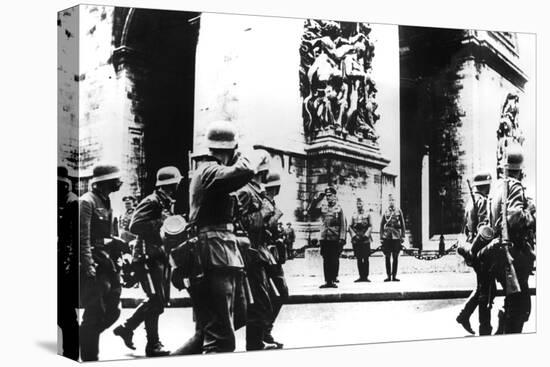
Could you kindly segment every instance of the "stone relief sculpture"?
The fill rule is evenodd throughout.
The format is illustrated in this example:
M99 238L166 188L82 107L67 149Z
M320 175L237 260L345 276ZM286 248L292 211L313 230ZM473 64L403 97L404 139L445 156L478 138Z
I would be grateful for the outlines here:
M304 130L308 140L314 139L320 131L333 129L336 134L346 136L347 134L375 142L378 137L375 130L375 125L380 116L375 112L378 106L375 100L377 90L371 76L371 61L374 54L374 46L368 36L371 30L366 23L357 23L315 20L309 19L305 23L300 52L301 57L300 74L300 88L303 101L303 110Z
M522 145L524 140L523 133L519 127L517 116L519 112L519 96L509 92L508 94L502 108L499 124L497 131L497 137L498 141L497 146L497 177L501 177L503 170L503 165L506 159L506 150L509 145L514 142Z

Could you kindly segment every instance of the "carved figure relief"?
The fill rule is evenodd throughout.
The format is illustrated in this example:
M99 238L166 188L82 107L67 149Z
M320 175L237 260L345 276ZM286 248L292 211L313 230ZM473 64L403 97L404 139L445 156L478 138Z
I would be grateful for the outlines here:
M521 145L523 144L524 138L523 133L519 127L518 119L519 107L519 96L509 92L501 110L501 115L497 132L497 137L498 141L497 146L497 177L501 177L503 173L503 166L506 159L506 151L508 146L512 143L517 143Z
M374 46L369 37L371 30L366 23L357 23L315 20L305 20L300 53L301 57L300 74L300 89L303 100L303 120L306 137L310 140L314 139L320 131L334 129L335 134L352 135L375 142L378 137L375 130L375 125L380 116L375 112L378 106L375 100L377 90L371 75L371 62L374 55Z

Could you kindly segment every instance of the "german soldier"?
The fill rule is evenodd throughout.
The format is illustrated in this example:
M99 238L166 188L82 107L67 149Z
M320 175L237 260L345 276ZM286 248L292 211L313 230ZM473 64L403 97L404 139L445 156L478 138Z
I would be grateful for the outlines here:
M500 179L491 195L490 214L490 221L497 238L483 249L490 255L491 246L498 245L499 253L507 258L507 264L500 263L496 259L496 277L506 291L503 314L499 314L499 333L521 333L524 323L529 319L531 308L528 279L533 269L535 254L528 240L532 234L531 230L534 226L535 204L526 200L525 190L521 182L522 178L523 154L519 145L511 145L507 150L506 164L504 166L505 177Z
M336 191L335 187L327 187L323 193L318 194L311 204L309 212L316 216L320 215L322 219L322 223L320 237L321 254L323 258L323 267L325 280L325 284L321 285L320 288L337 288L336 284L337 280L339 265L339 257L346 241L346 222L344 214L341 207L337 202ZM326 197L326 205L322 203L322 199Z
M163 245L161 230L164 220L173 214L173 198L181 178L179 170L175 167L170 166L159 169L157 173L156 190L140 202L133 213L129 227L130 231L138 236L138 241L134 250L134 263L137 267L141 285L148 298L139 305L132 316L123 324L113 330L114 334L120 336L130 349L135 349L132 341L133 331L143 322L145 326L147 341L145 352L148 357L164 356L169 354L169 351L164 350L159 338L158 328L159 316L164 312L164 306L168 301L167 286L170 282L167 278L169 265L168 260L167 249Z
M280 312L283 305L289 297L289 291L283 269L282 265L285 257L279 255L277 263L268 267L268 277L273 280L274 287L271 288L271 293L273 308L273 314L268 326L264 339L264 343L275 344L278 349L283 348L283 344L275 340L272 334L274 323ZM267 224L270 231L274 231L279 220L283 213L276 207L275 198L280 193L280 174L276 172L270 172L266 180L265 188L266 192L266 196L264 200L264 205L269 208L272 213ZM286 249L280 238L271 238L271 243L275 242L275 246L277 253L284 254Z
M79 203L80 260L81 302L84 310L82 323L80 327L80 335L81 357L83 361L93 361L98 360L100 334L116 322L120 314L119 304L121 291L120 270L117 261L120 254L118 246L120 242L113 239L113 219L109 195L119 190L121 184L119 167L111 165L96 165L93 170L93 176L90 182L92 189L80 197Z
M397 277L398 261L399 254L405 237L405 223L402 211L395 206L395 200L391 194L389 196L389 208L383 213L380 228L380 235L382 242L382 250L385 256L385 261L387 278L383 281L400 281Z
M494 279L490 277L486 268L480 266L480 262L475 253L472 253L470 248L469 253L465 254L466 261L471 264L476 274L477 283L476 288L471 294L456 319L469 333L475 334L470 324L470 317L479 305L479 335L490 335L492 330L490 316L491 303L496 291ZM482 239L478 235L478 228L489 223L487 207L488 202L487 197L490 190L492 178L490 172L480 172L474 176L472 185L475 191L471 192L472 198L466 207L465 216L465 229L466 241L472 249L474 241L479 241ZM489 291L492 296L491 299L486 299L480 305L479 301L482 289Z
M197 334L203 338L202 349L204 353L231 352L235 350L235 337L234 310L246 308L240 303L245 300L236 296L243 293L243 274L244 262L238 248L233 226L233 216L234 200L231 194L245 185L252 179L254 172L248 160L237 152L236 132L230 122L218 121L209 125L206 136L210 154L194 173L190 185L190 225L194 226L198 234L199 257L205 275L192 280L189 290L192 298L197 325Z
M266 180L268 169L269 157L266 151L257 151L256 173L251 181L235 193L238 203L237 222L245 232L250 242L250 247L243 251L246 267L246 272L254 302L247 306L246 335L246 350L252 350L275 349L276 345L264 343L264 338L273 313L273 308L270 296L270 282L266 271L268 267L277 263L267 247L267 226L269 218L272 214L265 206L263 200L263 189L262 185Z
M287 252L287 257L290 261L294 256L293 249L293 245L295 241L295 232L290 222L287 222L285 228L283 229L284 233L284 239L285 245Z
M371 248L370 244L372 240L371 236L372 228L372 222L370 214L364 211L362 199L358 197L356 202L357 208L356 212L353 214L349 228L353 248L357 262L359 277L355 282L371 282L368 278L369 272L369 260Z
M78 245L78 198L72 191L72 184L68 176L68 171L66 167L58 167L58 173L57 186L58 192L57 196L58 206L58 279L58 324L62 331L63 355L74 360L78 360L78 326L77 315L75 311L78 307L78 261L77 257Z

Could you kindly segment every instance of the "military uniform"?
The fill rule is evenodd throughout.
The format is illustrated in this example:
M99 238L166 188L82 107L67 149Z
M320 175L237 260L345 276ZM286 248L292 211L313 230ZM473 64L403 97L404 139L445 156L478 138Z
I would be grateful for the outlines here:
M380 227L380 231L382 242L382 250L385 256L386 269L387 277L386 281L393 280L397 280L396 276L398 267L398 258L405 235L405 223L402 211L395 207L390 207L383 213ZM393 265L391 259L391 258L393 258Z
M284 241L287 253L287 257L288 259L292 259L293 255L293 245L295 241L295 233L293 228L289 227L285 227L283 230Z
M339 257L346 239L346 221L343 211L338 203L331 205L324 203L319 206L317 202L312 210L313 214L320 214L322 219L322 224L320 234L320 249L323 260L323 264L324 276L326 284L334 287L337 279L339 268Z
M246 350L262 350L265 346L263 342L267 328L273 316L273 308L270 295L270 285L266 269L277 263L267 247L267 238L266 233L268 217L271 213L264 207L262 189L258 183L251 181L235 193L238 201L238 207L237 220L246 232L252 246L245 250L246 273L250 286L254 303L247 306L246 337Z
M129 230L134 234L138 235L138 241L134 249L134 263L139 269L138 273L141 286L147 297L137 308L131 317L127 319L123 327L115 328L115 334L131 333L144 321L147 337L146 354L151 355L153 350L159 351L161 346L158 331L159 316L164 312L164 305L168 302L169 272L168 256L164 248L160 232L164 217L172 214L172 201L165 193L157 189L138 204L131 219Z
M357 264L359 275L359 280L366 281L368 280L369 272L369 260L371 248L371 237L372 223L370 214L363 211L356 211L352 217L350 227L352 231L352 236L351 240L355 256L357 260Z
M68 192L64 197L58 198L58 259L58 324L62 331L63 349L63 355L74 360L78 360L78 325L77 316L75 311L78 307L78 210L78 198L73 192Z
M224 166L213 157L209 157L206 162L202 163L194 173L190 186L190 224L196 226L199 243L199 256L204 272L204 277L193 279L189 290L192 298L198 331L203 339L203 352L232 352L235 348L235 330L237 322L235 311L245 309L242 282L244 263L238 248L237 239L233 231L233 217L234 201L230 194L247 184L255 174L246 158L238 156L232 165Z
M533 215L534 205L528 205L522 183L514 177L499 180L491 196L490 213L490 221L497 237L501 234L503 203L505 199L505 184L504 180L508 180L507 213L509 239L513 244L509 251L512 257L515 270L520 288L519 292L506 295L504 305L504 316L500 321L499 329L504 333L521 333L524 323L529 319L531 308L531 301L529 290L528 279L533 268L535 258L533 250L527 240L534 223ZM495 266L495 277L505 288L506 280L502 267Z
M271 296L273 308L273 312L272 317L268 324L264 339L264 342L274 344L280 349L284 346L280 343L276 342L272 334L274 323L278 316L281 310L283 305L289 297L289 291L282 265L287 257L283 255L279 255L279 257L275 264L268 266L267 273L277 291L278 295L271 288ZM278 221L282 215L282 212L277 208L274 200L266 196L264 198L264 207L271 213L269 217L268 226L271 232L275 232ZM277 254L284 254L286 249L282 246L278 246L282 241L282 239L272 237L270 242L275 242L277 245L271 245L272 247L277 248Z
M477 307L478 308L479 320L479 335L490 335L492 330L490 317L492 302L496 293L495 282L493 278L489 275L487 267L481 265L478 259L474 257L472 262L472 266L476 274L476 288L469 297L457 318L457 322L463 324L468 331L473 332L469 324L469 319ZM466 207L465 220L465 234L467 238L467 242L472 243L476 237L478 225L483 224L488 224L488 203L487 196L477 190L474 194L475 202L470 201Z
M81 272L95 265L96 276L92 278L82 273L80 277L81 285L81 303L84 310L82 322L80 329L81 355L83 361L92 361L98 359L99 347L99 337L101 333L115 323L120 314L119 304L121 291L120 270L107 245L113 231L112 212L109 198L104 196L98 191L94 189L82 195L79 201L80 241L80 260Z

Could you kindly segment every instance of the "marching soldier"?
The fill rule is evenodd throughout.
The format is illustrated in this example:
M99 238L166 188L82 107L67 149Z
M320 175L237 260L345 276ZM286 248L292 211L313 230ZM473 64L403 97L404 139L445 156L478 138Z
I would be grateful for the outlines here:
M190 185L190 224L196 228L198 235L199 258L204 272L203 276L192 279L189 291L192 298L197 325L197 332L194 339L202 340L202 349L204 353L231 352L235 350L235 341L234 322L238 315L232 311L245 310L244 299L237 296L243 293L243 272L244 262L237 245L237 239L234 233L233 218L234 200L231 194L245 185L252 179L254 172L248 160L237 152L236 132L230 122L218 121L209 125L206 136L210 155L202 162L194 173Z
M78 307L78 261L77 257L78 247L78 198L72 191L72 184L68 177L68 172L66 167L58 167L58 173L57 186L58 194L57 198L58 202L58 311L58 324L62 331L63 356L70 358L74 360L78 360L78 326L77 315L75 311Z
M371 282L368 278L369 272L369 260L371 248L370 245L372 240L371 236L372 228L372 222L370 214L365 212L361 198L357 198L356 204L357 206L357 210L352 217L351 223L349 227L353 248L357 262L359 277L355 282Z
M491 335L492 330L490 316L492 299L495 294L495 282L489 275L486 267L481 267L479 260L474 254L466 254L467 262L471 264L476 274L477 285L457 317L456 321L464 327L469 333L475 334L470 324L470 317L479 305L479 335ZM478 229L482 225L487 225L489 222L487 207L488 200L487 199L491 186L491 174L487 172L480 172L474 176L472 185L475 191L471 191L472 199L468 204L466 208L465 219L466 224L464 229L468 244L472 246L478 235ZM482 287L484 289L491 289L491 299L486 299L481 304L479 301ZM471 261L467 259L471 257Z
M497 279L507 291L504 303L504 314L499 314L499 333L521 333L524 323L529 319L531 308L531 301L528 280L533 268L535 257L533 249L529 243L529 238L532 234L531 230L535 223L533 216L536 210L533 202L528 202L525 195L525 190L521 182L523 175L522 169L523 163L523 154L519 145L513 145L508 148L506 162L504 166L505 175L498 182L491 196L490 213L490 221L497 238L487 248L497 243L501 254L503 249L508 249L511 269L515 272L519 289L508 291L513 288L510 284L514 274L506 274L502 265L497 263Z
M81 303L84 309L83 317L80 329L80 337L81 357L82 361L93 361L98 360L100 334L116 322L120 314L119 306L121 289L120 270L117 264L121 248L121 242L113 239L113 218L109 195L114 192L118 191L122 184L119 168L112 165L97 165L93 170L93 176L90 182L91 190L82 195L79 200L80 263Z
M238 203L237 222L245 232L250 242L250 247L243 250L245 259L246 271L254 302L247 306L246 337L246 350L254 350L275 349L276 345L263 342L272 317L273 307L270 296L270 281L266 271L268 267L276 264L274 257L267 248L268 222L273 213L264 203L262 182L265 182L268 169L269 157L267 152L256 151L258 160L256 173L251 181L235 193Z
M324 192L318 194L311 204L309 212L315 216L321 216L322 220L322 224L320 238L321 254L323 258L323 267L325 280L325 284L321 285L320 288L337 288L336 284L337 280L339 265L339 257L346 241L346 222L344 214L341 207L337 202L336 191L334 187L327 187ZM326 197L326 204L322 203L322 199Z
M170 353L164 349L160 340L158 330L159 316L163 313L165 304L169 301L167 291L169 269L167 249L163 245L161 230L164 220L173 214L173 199L181 178L179 170L175 167L170 166L159 169L157 173L156 190L140 202L133 213L129 227L130 231L138 236L138 241L134 250L134 263L137 268L141 285L148 298L139 305L133 314L124 324L117 327L113 330L114 334L120 336L128 348L135 349L132 339L134 330L143 322L145 326L147 341L145 352L148 357L164 356Z
M380 228L380 235L382 242L382 250L385 256L385 262L387 277L384 281L401 281L396 277L398 266L398 258L405 236L405 223L402 211L395 206L395 200L391 194L389 196L389 208L383 213Z
M273 308L273 314L268 326L264 341L269 344L275 344L277 349L283 349L283 344L275 340L272 334L274 323L278 316L283 305L289 296L289 291L283 269L282 264L284 261L284 256L278 256L277 263L268 267L268 275L273 281L274 288L271 293ZM266 180L265 188L266 194L264 201L264 205L271 208L272 215L268 223L268 227L270 231L274 231L276 224L282 215L282 213L276 206L274 199L280 192L280 175L276 172L270 172ZM276 246L281 243L281 238L272 238L271 241L276 243L274 247L279 250L276 252L283 254L286 249L282 246Z

